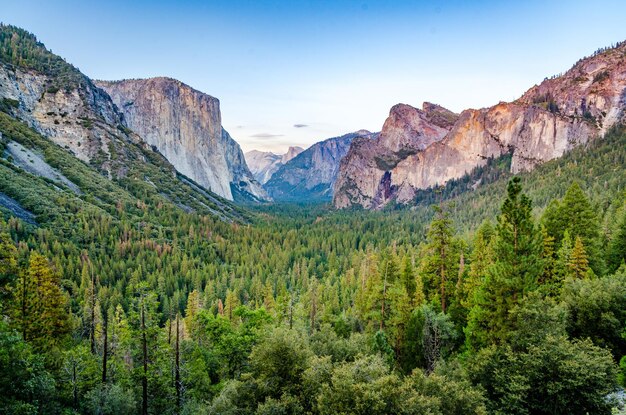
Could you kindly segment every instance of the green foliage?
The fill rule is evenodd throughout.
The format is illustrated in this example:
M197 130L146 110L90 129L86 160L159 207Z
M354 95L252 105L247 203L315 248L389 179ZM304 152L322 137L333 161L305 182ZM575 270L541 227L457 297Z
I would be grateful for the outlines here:
M143 409L145 381L148 413L312 413L429 413L433 414L498 413L552 413L604 412L611 403L600 399L615 385L616 368L606 350L618 361L624 354L624 272L608 277L599 266L606 256L608 272L618 269L623 257L626 134L616 129L586 148L577 149L511 182L496 227L490 224L499 209L493 195L505 196L509 157L489 161L486 167L447 185L442 191L424 190L413 209L390 208L381 212L335 211L326 205L277 205L250 207L250 214L210 195L182 176L176 176L158 156L127 143L121 146L135 157L145 157L152 164L130 163L126 177L110 180L2 111L0 125L4 140L13 140L36 152L81 189L81 193L32 175L5 160L0 160L0 191L36 217L30 224L14 218L0 224L0 289L3 321L20 330L1 345L0 355L16 367L18 382L40 378L45 402L31 392L6 391L1 395L31 412L136 413ZM445 210L433 211L429 204L441 200ZM28 313L21 315L20 298L25 299ZM533 220L544 209L541 229ZM553 405L540 408L541 400Z
M302 335L296 332L280 328L273 330L267 334L267 338L253 349L250 356L251 362L251 374L257 383L262 394L274 398L279 398L284 394L291 395L298 394L301 386L303 373L308 366L308 360L311 355L309 347Z
M614 390L616 373L615 366L609 352L594 345L589 340L571 341L564 337L556 337L549 335L541 341L530 346L524 351L513 351L510 346L491 346L480 351L473 359L468 368L471 380L485 389L490 413L501 414L552 414L557 413L580 414L610 414L612 403L607 397Z
M86 396L84 405L87 412L102 415L131 415L136 413L136 404L135 399L131 391L124 389L118 385L115 384L111 385L101 385L88 392Z
M55 383L54 378L45 368L42 356L35 354L29 344L22 340L18 334L7 327L6 323L0 321L0 414L37 414L53 408L55 397L54 393Z
M487 271L487 276L477 295L476 304L470 312L470 320L466 332L469 347L476 348L490 344L500 344L506 341L512 327L509 311L513 308L530 292L537 288L539 278L543 271L542 248L541 234L536 228L532 217L531 200L521 192L520 178L514 178L509 182L507 196L503 204L496 228L496 238L494 242L494 261Z
M622 264L626 263L626 209L624 209L620 223L613 238L610 243L607 260L610 272L615 272Z
M69 64L63 59L47 50L43 44L32 34L15 26L0 24L0 61L22 68L36 71L49 76L51 82L49 89L53 90L63 88L71 90L82 83L89 82L87 78L76 68Z
M622 271L613 276L589 280L572 280L567 282L563 290L562 299L568 311L568 332L572 337L583 338L590 338L596 344L610 350L617 360L626 353L626 340L622 335L626 322L626 272Z

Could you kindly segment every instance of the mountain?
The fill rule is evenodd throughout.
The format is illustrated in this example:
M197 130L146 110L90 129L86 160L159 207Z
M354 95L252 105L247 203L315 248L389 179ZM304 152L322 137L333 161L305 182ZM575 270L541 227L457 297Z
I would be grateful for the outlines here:
M425 104L422 111L403 105L395 106L391 111L378 139L373 142L355 141L342 162L335 186L334 205L338 208L357 206L368 208L379 208L391 201L406 203L413 201L417 190L437 186L464 175L476 167L485 165L489 159L508 154L512 156L510 170L514 173L531 170L539 164L558 157L575 147L602 136L611 127L623 121L626 104L626 42L613 48L600 50L592 56L581 60L564 74L548 79L530 89L518 100L508 103L502 102L489 108L465 110L457 116L441 108L437 117L429 116L432 104Z
M305 150L297 146L290 146L287 152L283 155L279 155L271 152L265 152L257 150L253 150L245 153L244 155L248 166L257 181L262 184L265 184L278 169L282 165L283 165Z
M12 26L0 25L0 146L2 150L2 180L0 184L0 204L12 211L28 212L34 220L40 215L52 216L54 212L67 210L65 203L77 206L88 205L108 213L125 204L143 205L151 199L157 206L171 205L178 209L214 215L229 221L242 219L242 213L231 204L178 173L170 163L127 126L123 116L106 92L99 88L77 69L49 51L30 33ZM59 202L64 189L69 191L72 202Z
M61 58L49 52L32 34L11 26L0 26L0 96L6 110L13 116L25 122L32 128L67 150L80 159L91 164L111 177L124 177L127 169L125 161L137 151L134 145L144 146L139 136L125 127L122 115L105 92L95 86L91 80Z
M264 186L272 198L279 201L305 201L330 199L332 195L332 188L336 178L340 161L346 154L353 140L359 137L363 140L370 140L376 135L365 130L360 130L356 132L318 142L279 167L268 182Z
M169 78L159 78L124 80L120 81L96 81L97 85L107 92L122 113L128 127L139 134L145 142L152 146L164 156L177 170L206 188L229 200L237 199L268 200L268 196L261 186L253 177L247 166L242 152L239 146L222 127L219 100L211 96L198 91L179 81Z

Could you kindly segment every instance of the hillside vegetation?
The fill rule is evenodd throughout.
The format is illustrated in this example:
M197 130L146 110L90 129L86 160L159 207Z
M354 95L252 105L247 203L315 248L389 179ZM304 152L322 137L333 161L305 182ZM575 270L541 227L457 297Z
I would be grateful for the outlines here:
M164 171L136 169L123 180L111 181L12 118L0 113L0 129L5 144L11 139L36 152L82 190L80 194L47 179L31 175L4 158L0 166L0 192L34 215L32 224L17 219L6 209L1 235L2 322L0 368L2 405L11 413L322 413L459 413L610 413L613 402L606 398L623 378L618 362L626 352L626 274L622 264L626 251L625 182L626 134L619 128L585 148L580 148L511 182L501 159L438 191L424 192L415 208L377 212L332 210L326 205L279 205L253 208L252 214L222 209L173 181Z

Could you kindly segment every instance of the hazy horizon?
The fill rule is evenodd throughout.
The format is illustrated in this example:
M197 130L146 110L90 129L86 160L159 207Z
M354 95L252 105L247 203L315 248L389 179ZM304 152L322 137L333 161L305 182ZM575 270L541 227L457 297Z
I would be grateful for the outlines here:
M92 78L110 80L168 75L220 99L223 124L245 152L254 149L282 154L292 145L306 148L318 141L361 129L379 131L391 107L400 102L419 107L425 101L437 103L454 111L484 107L518 98L523 92L546 77L568 70L576 61L600 48L626 39L626 30L621 21L626 4L615 1L602 8L579 2L552 2L547 5L537 1L507 4L493 1L465 2L397 2L227 1L135 2L131 5L116 0L100 4L70 0L41 2L25 0L4 3L1 20L34 33L49 48Z

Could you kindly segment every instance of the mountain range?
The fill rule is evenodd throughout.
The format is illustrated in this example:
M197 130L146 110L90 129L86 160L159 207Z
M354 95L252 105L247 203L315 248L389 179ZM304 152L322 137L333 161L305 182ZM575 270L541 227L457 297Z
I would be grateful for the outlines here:
M263 185L267 182L278 169L281 166L285 164L303 151L305 150L298 146L290 146L287 151L287 152L281 155L266 151L253 150L245 153L244 155L248 166L257 181Z
M501 102L489 108L468 109L457 114L439 105L425 102L420 109L403 103L393 106L379 134L362 130L321 141L306 149L292 147L283 155L255 150L244 154L237 143L222 126L219 100L174 79L164 77L115 81L93 81L59 56L53 54L29 32L4 24L0 29L0 109L14 119L20 121L105 177L118 183L133 180L143 181L186 209L193 209L163 189L185 188L189 197L211 199L210 205L231 209L227 202L332 201L336 208L359 206L368 209L379 209L390 203L412 204L421 190L433 188L460 178L493 159L511 157L510 172L517 173L527 171L576 147L601 138L613 126L623 122L626 105L626 43L600 50L576 63L570 70L534 86L514 102ZM12 163L32 167L22 159L16 142L7 142L5 157L11 155ZM65 176L42 165L30 172L49 179ZM168 183L155 183L156 171L167 172ZM80 186L66 178L61 182L82 192ZM35 156L43 149L24 148Z
M550 78L531 88L518 99L509 103L501 102L489 108L471 109L455 114L436 105L425 103L421 110L401 104L392 108L377 140L355 140L341 165L334 191L334 206L338 208L357 206L374 209L383 207L390 202L407 203L413 201L418 190L436 187L461 177L477 167L484 166L490 159L508 155L512 156L510 170L514 173L532 170L537 165L561 156L573 148L602 137L613 126L623 122L626 105L626 42L615 47L599 50L593 56L582 59L564 74Z

